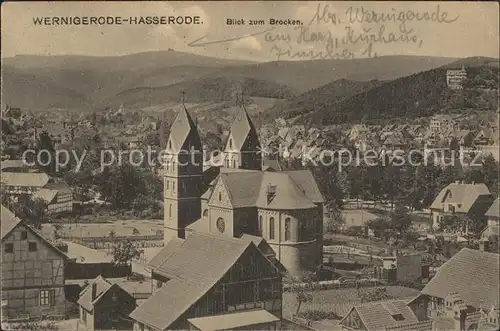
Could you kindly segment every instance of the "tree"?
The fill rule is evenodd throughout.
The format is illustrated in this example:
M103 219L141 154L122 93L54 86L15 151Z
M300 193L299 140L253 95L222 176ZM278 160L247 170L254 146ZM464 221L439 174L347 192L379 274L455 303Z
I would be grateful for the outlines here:
M11 207L12 212L18 217L23 220L29 225L37 229L41 229L43 221L46 215L47 205L46 201L40 198L34 199L30 196L26 194L23 194L18 197L17 201L12 204Z
M378 301L388 300L394 298L387 292L387 288L383 287L377 287L366 291L361 291L359 292L361 303L371 302Z
M55 174L55 151L53 142L48 132L44 131L40 134L36 149L38 154L40 158L40 162L39 167L45 172L49 174Z
M298 314L302 304L305 302L310 302L313 298L311 291L312 291L316 282L314 273L309 272L304 274L302 278L288 274L285 279L285 283L288 287L290 292L294 295L297 301L297 308L295 314L296 315Z
M145 251L137 249L131 240L126 240L114 243L112 249L113 262L117 265L130 265L133 259L139 258Z

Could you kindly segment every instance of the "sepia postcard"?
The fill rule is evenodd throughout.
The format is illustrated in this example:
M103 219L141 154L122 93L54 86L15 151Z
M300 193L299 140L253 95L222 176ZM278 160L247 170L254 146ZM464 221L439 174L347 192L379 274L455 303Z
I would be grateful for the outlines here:
M500 329L499 232L499 76L499 3L493 2L365 1L4 1L1 6L1 290L1 330L60 331L271 330L375 331L494 331Z

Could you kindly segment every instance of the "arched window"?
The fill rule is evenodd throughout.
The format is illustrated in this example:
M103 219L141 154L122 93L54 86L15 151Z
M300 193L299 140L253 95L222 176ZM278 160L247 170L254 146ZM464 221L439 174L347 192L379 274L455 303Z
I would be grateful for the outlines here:
M171 140L169 140L168 147L170 149L172 149L172 145Z
M222 201L222 194L220 191L218 194L219 201Z
M233 159L233 168L236 168L236 160Z
M220 233L224 233L225 229L225 223L223 219L224 218L218 218L216 222L216 226Z
M274 217L270 217L269 222L269 239L275 239L275 226Z
M229 139L229 148L232 148L232 139Z
M208 217L208 209L205 209L203 212L203 217Z
M168 191L169 187L169 180L167 180L166 183L166 188Z
M262 227L263 217L261 216L259 216L258 221L258 229L257 229L259 237L260 236L262 236Z
M170 203L169 208L169 216L171 219L172 213L172 206Z
M285 220L285 241L289 241L291 238L291 220L288 216Z
M172 192L175 193L176 191L176 187L175 189L176 183L174 179L172 182Z

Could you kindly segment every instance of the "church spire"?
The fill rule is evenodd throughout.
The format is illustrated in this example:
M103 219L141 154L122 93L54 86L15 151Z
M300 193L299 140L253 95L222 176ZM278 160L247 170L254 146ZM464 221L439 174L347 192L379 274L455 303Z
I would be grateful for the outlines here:
M197 126L191 117L184 103L185 97L185 93L186 92L182 91L182 104L181 108L177 114L173 123L170 129L170 134L167 146L168 150L173 153L177 153L182 150L187 148L186 145L192 146L201 150L201 140L199 134L197 130Z

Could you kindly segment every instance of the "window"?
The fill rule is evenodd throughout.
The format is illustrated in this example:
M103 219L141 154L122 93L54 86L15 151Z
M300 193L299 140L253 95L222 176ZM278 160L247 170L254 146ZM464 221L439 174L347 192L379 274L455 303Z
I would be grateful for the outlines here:
M27 231L22 231L21 234L21 240L27 240Z
M203 212L203 217L208 217L208 209L205 209Z
M168 148L171 149L172 149L172 144L170 139L168 143Z
M222 201L222 194L220 191L218 194L219 201Z
M172 182L172 192L175 193L176 191L176 187L175 189L176 184L175 180L173 181Z
M262 233L262 227L263 217L261 216L259 216L258 223L258 235L260 235L261 237Z
M285 241L287 241L291 239L291 219L287 217L285 220Z
M4 247L5 253L13 253L13 248L14 248L12 243L6 243Z
M37 250L37 243L35 242L30 242L29 245L28 249L30 253L31 252L36 252Z
M405 319L403 315L401 314L396 314L392 316L394 320L399 321L401 321Z
M166 184L166 188L168 191L169 187L169 182L167 179Z
M86 322L87 318L87 314L86 310L82 308L82 318L83 322L87 323Z
M169 217L173 216L172 215L172 206L170 203L169 208Z
M157 288L161 288L163 284L163 282L158 280L157 283Z
M275 239L275 228L274 219L272 216L269 220L269 238L271 239Z
M233 158L233 168L236 168L236 162Z
M232 148L232 139L229 139L229 147Z
M40 290L40 305L44 306L53 305L53 299L55 291L53 290Z

